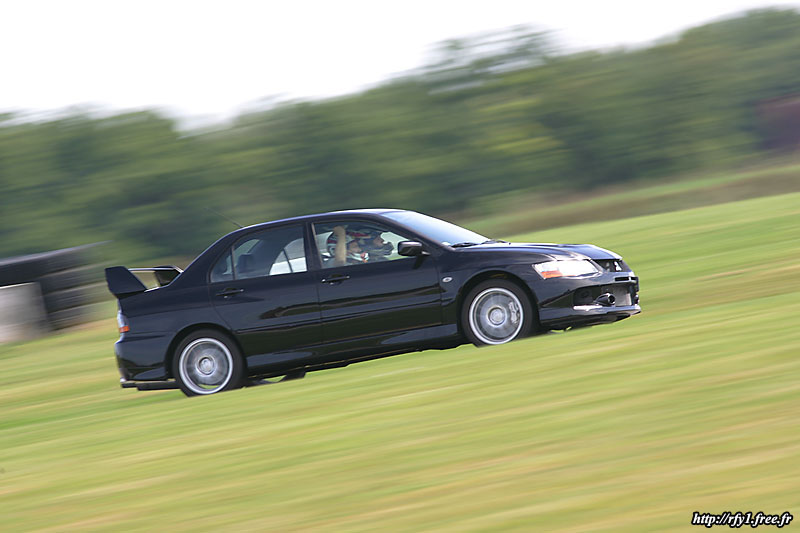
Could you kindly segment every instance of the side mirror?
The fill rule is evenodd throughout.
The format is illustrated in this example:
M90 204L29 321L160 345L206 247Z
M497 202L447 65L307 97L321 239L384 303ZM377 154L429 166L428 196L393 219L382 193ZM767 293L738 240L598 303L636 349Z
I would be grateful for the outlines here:
M402 256L413 256L428 255L424 252L422 243L415 241L402 241L398 243L398 254Z

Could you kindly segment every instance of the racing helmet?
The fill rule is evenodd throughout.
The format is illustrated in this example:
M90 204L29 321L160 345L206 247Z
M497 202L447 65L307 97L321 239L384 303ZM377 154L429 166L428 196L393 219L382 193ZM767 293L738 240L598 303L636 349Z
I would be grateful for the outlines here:
M382 245L378 245L374 242L376 238L381 236L386 231L370 226L363 226L357 228L358 235L364 235L364 237L359 238L359 245L362 250L368 253L373 260L390 255L394 249L393 245L389 242L386 242Z
M349 247L352 242L356 242L360 245L368 238L368 234L363 232L358 228L352 230L348 228L346 231L346 246L348 247L346 256L348 263L357 262L366 262L368 259L368 252L362 247L361 252L351 252ZM327 239L326 246L330 257L335 257L335 252L338 241L337 235L333 232L332 232Z

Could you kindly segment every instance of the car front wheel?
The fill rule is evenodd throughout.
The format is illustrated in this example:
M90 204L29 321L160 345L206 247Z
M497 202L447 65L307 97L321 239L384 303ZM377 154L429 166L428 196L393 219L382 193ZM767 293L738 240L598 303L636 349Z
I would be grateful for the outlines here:
M462 307L462 327L468 339L477 346L503 344L528 335L532 328L534 314L529 297L520 287L511 281L500 279L492 279L480 283L467 294Z
M181 389L187 396L208 395L241 387L243 379L244 367L240 353L234 342L226 336L213 330L201 330L188 335L178 346L173 361L173 373Z

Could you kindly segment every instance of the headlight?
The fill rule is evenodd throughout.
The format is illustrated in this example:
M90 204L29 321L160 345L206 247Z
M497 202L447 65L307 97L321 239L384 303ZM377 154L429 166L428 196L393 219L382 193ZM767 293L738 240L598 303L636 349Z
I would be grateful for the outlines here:
M551 261L533 264L533 268L545 279L560 277L571 277L597 273L601 272L595 264L587 260L562 260L560 261Z

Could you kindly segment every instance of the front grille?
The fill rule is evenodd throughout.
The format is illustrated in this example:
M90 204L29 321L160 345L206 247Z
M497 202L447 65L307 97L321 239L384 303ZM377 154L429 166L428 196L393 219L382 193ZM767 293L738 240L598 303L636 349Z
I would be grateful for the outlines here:
M601 266L605 271L610 272L621 272L630 270L628 266L621 260L612 259L608 260L594 260L597 264Z

